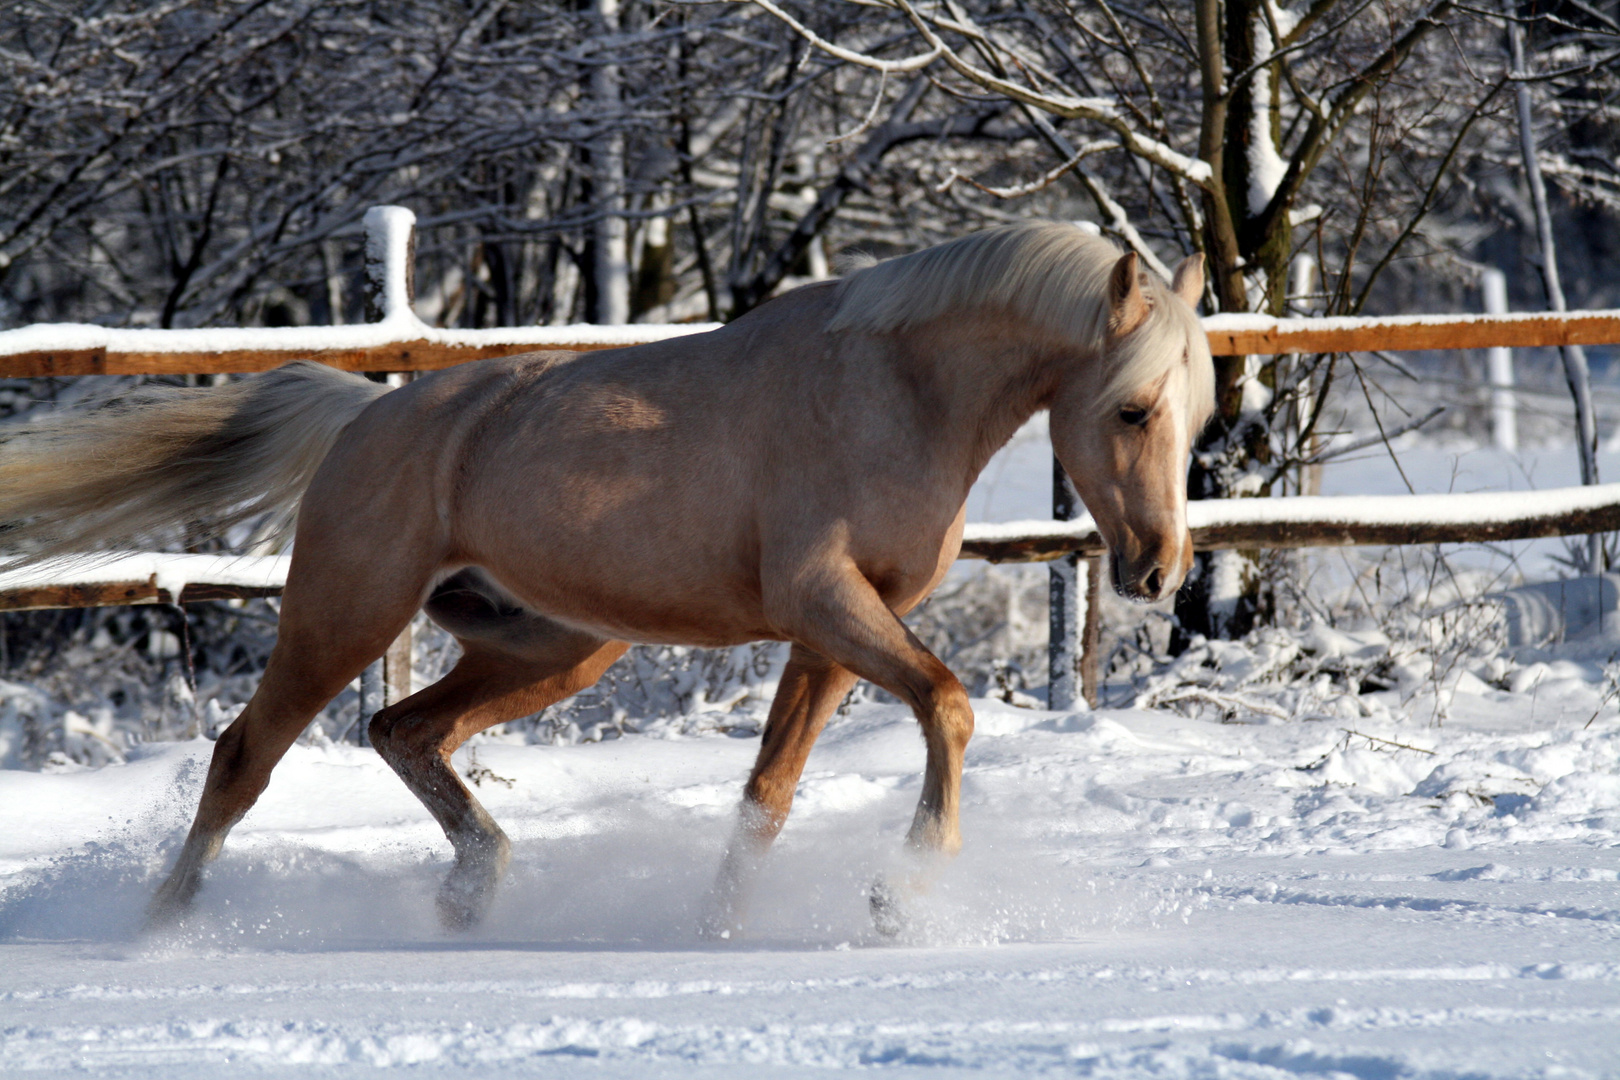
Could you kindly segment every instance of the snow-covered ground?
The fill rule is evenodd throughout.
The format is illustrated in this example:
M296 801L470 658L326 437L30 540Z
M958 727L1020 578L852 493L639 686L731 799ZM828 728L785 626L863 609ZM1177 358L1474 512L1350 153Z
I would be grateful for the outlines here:
M671 694L711 711L640 724L644 733L574 745L480 739L455 762L515 841L514 867L486 926L467 936L442 933L431 912L450 849L427 815L371 751L318 739L294 747L210 874L191 923L161 939L138 934L141 910L190 820L211 742L146 742L117 764L0 770L0 1072L196 1077L235 1073L354 1076L407 1069L426 1075L814 1075L839 1066L900 1073L1190 1077L1620 1077L1620 709L1620 641L1508 656L1469 643L1483 631L1454 614L1201 647L1136 688L1161 708L1056 714L983 699L964 784L964 854L911 904L911 928L896 942L871 930L863 897L871 879L895 860L918 790L923 753L911 719L897 706L861 702L834 720L811 758L792 819L766 870L746 935L716 946L694 931L758 738L754 722L724 723L713 694ZM1506 455L1414 447L1401 460L1417 491L1546 487L1575 482L1573 455L1555 450ZM974 521L1041 516L1049 505L1050 449L1035 429L993 461L969 506ZM1327 468L1324 494L1406 491L1386 455ZM26 695L0 686L0 735ZM1557 541L1520 548L1522 567L1558 553Z
M408 1067L431 1074L789 1075L849 1066L944 1075L989 1072L1092 1076L1620 1076L1620 724L1611 708L1584 727L1599 701L1592 670L1552 666L1532 688L1470 696L1442 728L1401 719L1229 725L1140 710L1059 715L982 700L965 782L965 853L913 907L913 929L897 944L878 939L865 918L864 887L893 856L915 800L922 753L912 722L898 707L865 704L834 720L810 761L793 817L768 867L747 936L716 947L693 930L756 739L635 736L566 748L485 743L456 761L515 840L514 868L486 927L449 937L432 923L432 894L450 851L422 810L369 750L296 746L210 876L193 922L172 938L137 937L139 912L196 799L210 743L153 744L123 767L0 776L0 874L0 1070L210 1077L223 1069L351 1075Z

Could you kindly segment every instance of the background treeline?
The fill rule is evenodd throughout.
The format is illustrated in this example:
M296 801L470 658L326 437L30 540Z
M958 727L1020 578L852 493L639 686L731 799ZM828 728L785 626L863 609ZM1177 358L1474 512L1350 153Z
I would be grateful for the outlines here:
M815 3L777 9L852 54L890 63L927 50L917 22L976 65L1052 98L1108 104L1116 123L1031 107L938 61L912 70L880 71L822 50L772 12L751 4L607 3L587 5L405 0L15 0L0 11L0 325L66 320L161 326L321 323L360 319L357 222L369 204L409 205L420 217L419 293L426 318L449 326L732 317L851 246L884 255L1014 216L1087 219L1165 264L1212 243L1210 195L1116 129L1195 160L1217 146L1238 244L1274 256L1277 209L1284 213L1280 267L1310 254L1318 273L1292 275L1299 290L1254 275L1212 298L1221 308L1294 306L1324 310L1471 307L1478 263L1504 264L1523 305L1540 307L1539 282L1523 272L1535 225L1520 165L1504 15L1488 9L1410 0L1304 0L1289 10L1247 0L1139 3L974 0L919 8ZM1580 305L1614 304L1616 3L1568 0L1505 9L1529 31L1537 139L1559 221L1567 290ZM1210 127L1209 50L1225 78L1225 126ZM1215 39L1200 38L1204 8L1213 8ZM1280 174L1311 153L1297 185ZM1354 91L1345 115L1320 120Z

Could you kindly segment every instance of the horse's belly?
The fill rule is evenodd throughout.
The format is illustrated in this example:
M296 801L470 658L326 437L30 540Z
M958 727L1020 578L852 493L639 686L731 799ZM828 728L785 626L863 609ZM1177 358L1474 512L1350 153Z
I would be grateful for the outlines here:
M722 647L780 636L765 621L757 590L732 574L718 574L703 578L666 567L623 567L605 572L601 565L589 566L578 560L547 559L544 566L534 564L513 568L485 563L485 570L523 606L562 623L612 639L637 643Z

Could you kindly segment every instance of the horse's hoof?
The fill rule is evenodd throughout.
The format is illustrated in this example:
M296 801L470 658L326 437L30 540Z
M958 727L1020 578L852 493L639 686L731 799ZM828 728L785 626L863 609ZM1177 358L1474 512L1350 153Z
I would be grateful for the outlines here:
M882 936L892 938L897 937L907 929L909 922L898 891L881 875L874 882L868 895L868 905L874 928Z
M734 940L741 936L744 928L744 892L735 876L722 873L706 902L698 921L697 930L700 939L711 942L721 942Z
M710 896L698 921L697 932L702 940L715 943L737 940L744 932L744 912L734 889L717 888Z
M147 933L159 932L171 928L180 922L189 912L194 898L200 886L200 874L177 872L164 881L148 904L144 928Z
M509 863L510 849L508 840L502 834L489 843L467 848L460 854L438 893L436 904L441 923L449 931L464 931L479 924L487 913L497 887Z
M436 901L436 907L441 925L447 932L463 932L471 929L480 923L487 910L487 905L465 895L447 886L441 889Z
M487 912L493 895L493 884L479 874L476 879L453 870L443 883L436 899L436 906L441 923L446 930L454 932L468 930L480 923Z

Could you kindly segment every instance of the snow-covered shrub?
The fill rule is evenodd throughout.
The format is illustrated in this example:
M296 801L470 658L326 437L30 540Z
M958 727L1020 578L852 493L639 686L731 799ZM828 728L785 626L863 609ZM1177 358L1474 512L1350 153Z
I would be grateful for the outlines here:
M674 646L644 646L631 649L593 686L543 712L492 731L488 737L518 737L528 741L565 744L614 738L630 732L663 735L729 734L742 736L757 735L763 725L789 649L782 643L762 642L722 649L702 649Z
M1116 643L1109 669L1114 701L1144 707L1164 707L1221 720L1264 723L1302 720L1411 719L1443 724L1456 693L1505 688L1515 663L1507 650L1503 609L1487 595L1515 582L1484 570L1455 568L1438 550L1389 549L1341 557L1339 583L1321 567L1296 558L1278 594L1286 601L1274 624L1230 642L1195 638L1180 655L1171 656L1143 644L1150 621Z
M65 768L99 765L123 759L138 744L214 735L235 716L251 694L274 641L275 612L263 601L240 605L193 605L183 625L177 609L157 606L14 613L6 615L7 664L0 674L0 768Z
M972 696L1006 699L1046 684L1049 626L1047 617L1048 575L1046 566L990 566L962 567L905 619L913 631L962 681Z
M762 728L788 652L786 644L764 642L718 650L668 646L634 648L590 688L536 716L508 724L490 736L554 743L596 741L628 733L753 735ZM948 664L975 696L995 696L1035 706L1040 701L1025 691L1045 683L1045 567L977 567L953 577L906 619L916 634ZM415 666L419 686L448 668L457 652L449 636L420 620ZM883 699L888 696L863 681L851 694L851 700Z

